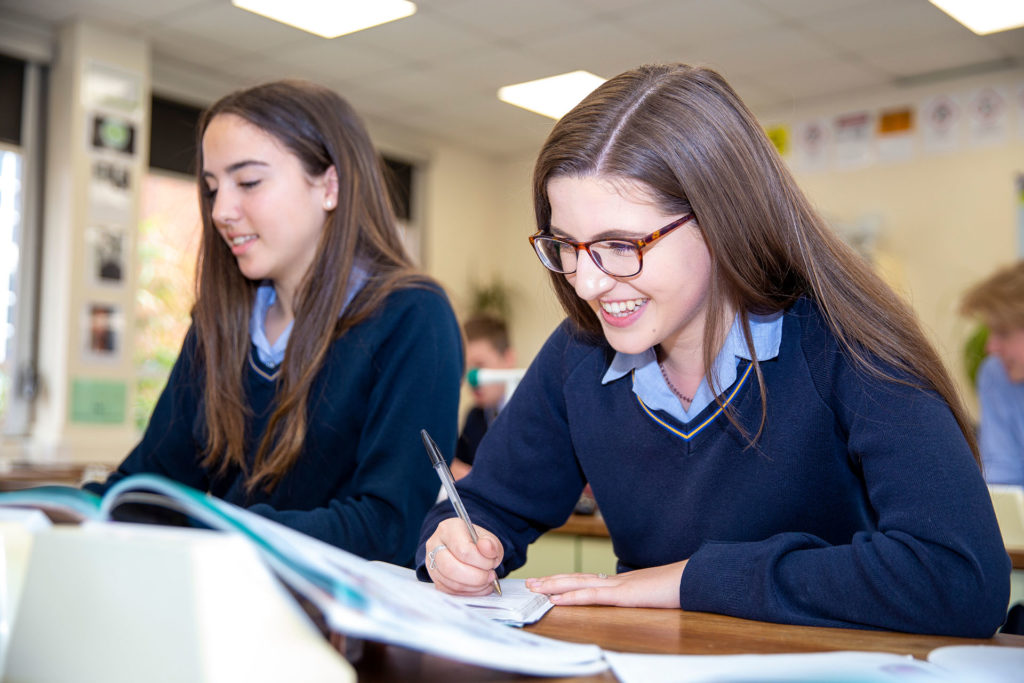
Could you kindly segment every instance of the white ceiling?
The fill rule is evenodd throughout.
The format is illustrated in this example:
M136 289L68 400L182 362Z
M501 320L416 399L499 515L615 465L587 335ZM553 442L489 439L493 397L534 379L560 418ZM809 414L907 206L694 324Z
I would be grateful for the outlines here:
M823 97L892 88L971 73L1024 66L1024 28L983 37L970 32L925 0L417 0L418 10L412 17L328 41L232 7L229 0L0 0L3 18L44 34L60 23L81 17L143 36L152 47L154 92L205 103L234 88L285 76L305 77L335 87L369 118L461 144L497 157L535 150L554 122L496 100L498 87L580 68L608 77L643 62L678 61L707 64L720 70L756 112L766 112Z

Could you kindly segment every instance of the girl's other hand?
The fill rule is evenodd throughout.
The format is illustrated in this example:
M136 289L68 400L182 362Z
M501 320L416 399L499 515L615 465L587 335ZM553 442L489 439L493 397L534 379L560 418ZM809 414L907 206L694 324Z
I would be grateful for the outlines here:
M526 586L532 591L547 594L554 605L605 605L637 607L680 608L679 590L681 578L687 560L667 565L637 570L614 575L594 574L565 574L526 579Z

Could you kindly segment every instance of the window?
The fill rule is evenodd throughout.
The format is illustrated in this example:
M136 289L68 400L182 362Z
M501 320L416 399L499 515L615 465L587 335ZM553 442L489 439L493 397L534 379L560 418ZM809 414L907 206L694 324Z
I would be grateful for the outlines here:
M42 106L47 69L40 65L0 55L0 139L0 437L19 437L29 433L36 378L37 285L41 183L43 113Z
M201 231L195 180L188 176L152 171L143 178L141 190L139 231L137 236L139 273L135 307L136 326L135 333L136 400L133 409L135 424L140 430L144 429L168 377L190 323L190 313L193 302L194 269Z
M5 416L15 372L14 351L18 272L20 249L22 160L18 153L9 149L0 148L0 416Z
M134 423L140 431L144 429L168 377L190 323L190 313L194 296L194 271L201 230L195 177L191 175L195 154L195 137L201 109L153 95L151 110L150 170L141 181L140 212L137 238L138 280L135 308L135 336L136 397L133 412Z

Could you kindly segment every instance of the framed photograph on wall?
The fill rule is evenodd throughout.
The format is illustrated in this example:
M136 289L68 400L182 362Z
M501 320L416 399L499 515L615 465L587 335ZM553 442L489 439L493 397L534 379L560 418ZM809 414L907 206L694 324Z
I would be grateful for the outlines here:
M83 355L85 359L94 361L109 362L120 360L123 335L123 315L121 309L117 304L95 301L86 304L83 313L81 326L83 331L82 340Z
M114 226L94 225L87 230L88 270L91 284L109 287L123 287L126 279L127 234L125 230Z

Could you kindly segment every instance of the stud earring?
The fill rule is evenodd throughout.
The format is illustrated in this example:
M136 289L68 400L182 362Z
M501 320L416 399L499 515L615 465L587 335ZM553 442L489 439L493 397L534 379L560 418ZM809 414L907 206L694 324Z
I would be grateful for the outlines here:
M330 199L327 199L324 204L324 208L327 210L332 210L334 207L334 201Z

